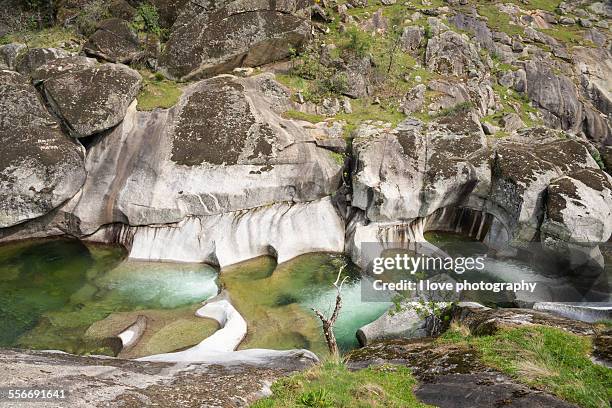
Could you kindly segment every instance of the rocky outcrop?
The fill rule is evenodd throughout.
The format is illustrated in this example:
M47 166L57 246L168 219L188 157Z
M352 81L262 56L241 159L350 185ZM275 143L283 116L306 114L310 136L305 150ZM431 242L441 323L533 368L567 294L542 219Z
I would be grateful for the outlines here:
M449 30L442 33L430 39L427 43L425 58L425 63L428 69L434 72L445 75L464 76L478 76L485 71L485 66L481 60L477 46L470 42L466 35L461 35Z
M23 52L20 52L16 59L14 69L20 73L26 75L30 74L39 67L49 62L59 58L65 58L71 55L69 52L59 48L30 48Z
M0 228L9 227L46 214L74 196L85 182L84 151L80 146L61 133L59 125L46 110L35 89L24 76L15 72L0 70L0 141L2 145L0 152Z
M57 59L39 67L32 75L41 88L47 102L54 112L62 121L70 135L77 138L89 136L114 127L123 120L128 107L135 98L143 81L139 73L123 65L119 64L98 64L95 60L78 57L62 59Z
M583 111L582 104L579 99L576 87L569 78L563 75L557 75L551 71L543 61L531 61L525 64L526 80L526 93L532 101L546 113L545 117L546 123L553 127L576 132L581 125L583 120Z
M129 63L141 54L141 48L139 40L136 34L130 27L128 22L117 18L113 18L101 22L96 32L90 37L83 47L83 51L88 55L103 59L110 62Z
M307 5L296 2L265 4L249 1L228 2L224 7L210 13L202 12L187 23L176 28L172 33L160 58L160 63L165 73L171 78L183 80L213 76L217 74L230 72L237 67L252 67L289 57L291 48L300 48L310 37L310 24L308 20L297 15L297 11L301 10Z
M460 113L441 118L427 126L417 121L407 120L391 131L364 126L358 132L352 146L356 162L352 180L353 192L352 206L362 215L354 217L349 224L349 248L355 261L363 267L367 261L361 258L359 246L364 242L392 242L399 243L423 240L422 233L431 228L457 230L457 224L444 226L444 222L455 220L453 208L471 209L470 218L463 220L467 233L498 249L524 242L531 242L539 232L547 206L545 199L548 186L563 175L577 172L602 174L584 143L573 139L562 139L555 133L540 129L521 130L517 136L490 144L485 139L480 126L470 114ZM573 234L585 234L594 239L589 230L593 227L601 232L598 242L605 242L612 232L606 228L597 228L601 221L594 225L581 227L579 223L572 223ZM600 190L593 186L582 192L584 198L602 196ZM608 205L598 201L588 205L596 205L607 214Z
M129 247L133 258L204 262L226 265L260 255L274 255L282 261L306 252L320 251L342 251L344 243L344 224L329 197L341 184L342 166L332 156L332 152L317 145L315 135L302 126L309 124L283 119L280 114L291 106L286 91L268 75L241 79L227 76L201 81L186 88L179 102L172 109L141 113L131 106L124 121L111 132L93 143L89 150L86 164L89 177L80 194L44 225L32 225L32 230L23 234L35 234L38 227L50 231L50 224L60 230L96 241L120 242Z
M438 342L427 339L400 339L379 341L350 353L347 358L349 367L356 369L387 364L396 364L408 366L419 382L414 392L418 399L426 403L445 408L451 408L469 406L494 406L502 400L505 407L558 407L569 408L575 406L550 394L530 388L484 364L478 353L474 348L442 341ZM558 328L577 335L593 337L596 344L601 335L594 326L586 323L578 322L537 311L520 309L491 309L479 307L464 306L455 308L452 320L470 332L472 336L493 335L499 330L520 327L531 327L541 325Z
M209 364L178 364L159 362L149 362L97 357L82 357L63 353L16 350L0 350L0 368L6 374L4 386L21 387L36 387L64 389L70 397L70 407L113 406L140 406L153 403L168 407L181 406L213 406L236 407L248 405L270 393L269 388L271 383L293 372L306 369L313 364L312 360L304 359L299 355L291 355L287 352L279 352L275 358L270 358L266 363L240 362Z

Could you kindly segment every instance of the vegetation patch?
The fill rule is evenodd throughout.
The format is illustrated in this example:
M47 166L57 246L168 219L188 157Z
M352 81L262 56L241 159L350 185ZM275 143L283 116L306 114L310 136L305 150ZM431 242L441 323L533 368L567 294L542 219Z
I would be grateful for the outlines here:
M284 112L282 116L287 119L299 120L306 121L312 123L317 123L321 122L325 120L325 116L317 114L310 113L293 110L289 110Z
M409 369L401 366L385 365L352 372L341 362L328 361L307 371L279 380L272 385L273 395L254 404L254 408L291 407L322 407L326 408L357 407L380 407L390 408L409 407L414 408L429 407L417 400L412 391L416 383Z
M56 26L53 27L36 30L26 31L8 34L4 36L0 37L0 45L12 43L22 43L32 48L38 48L57 47L72 44L77 48L79 43L84 39L73 30ZM70 49L72 47L69 46L64 48Z
M143 111L149 111L157 108L161 108L165 109L174 106L178 101L182 94L182 90L178 83L165 79L160 73L152 74L146 71L140 71L143 78L143 85L140 92L137 97L138 102L137 109Z
M561 398L584 407L593 408L609 407L609 402L612 397L612 370L594 363L590 360L591 342L589 338L568 333L560 329L542 326L507 329L502 330L491 336L471 336L466 328L455 326L436 341L460 344L472 348L479 352L483 362L503 372L518 381L556 395Z

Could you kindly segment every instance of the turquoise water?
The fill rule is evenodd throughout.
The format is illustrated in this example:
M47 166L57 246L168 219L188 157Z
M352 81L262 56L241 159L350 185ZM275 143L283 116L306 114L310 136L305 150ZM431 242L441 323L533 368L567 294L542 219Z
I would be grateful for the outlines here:
M315 308L329 317L335 304L336 290L333 286L340 268L345 264L344 276L349 277L342 289L343 306L335 327L335 333L340 347L344 352L357 346L356 332L358 328L376 319L386 311L391 303L387 302L361 302L361 277L359 271L345 256L334 254L315 253L300 256L280 265L276 265L272 258L263 257L252 260L221 270L220 280L229 293L233 303L248 322L248 335L240 348L269 348L278 349L307 348L321 355L327 352L322 333L321 324L311 308Z
M116 312L150 309L172 309L202 301L217 293L216 271L207 265L195 264L172 264L125 261L125 252L118 247L88 246L73 240L46 240L11 244L0 247L0 347L20 347L40 349L57 349L75 353L97 352L111 354L103 342L85 338L84 334L90 325Z
M154 320L149 329L167 331L166 327L180 326L193 333L169 343L194 344L203 339L197 337L199 332L188 319L199 303L217 293L218 271L204 264L158 263L126 260L125 251L117 247L90 245L74 240L57 239L16 243L0 246L0 347L17 347L37 349L56 349L79 354L95 353L114 354L118 351L108 344L111 329L129 325L137 314L145 314ZM329 316L334 305L336 292L332 285L341 266L348 265L344 273L349 277L343 288L343 305L335 330L341 348L346 351L357 346L355 330L380 316L390 306L388 302L361 302L360 273L344 256L329 254L308 254L277 266L272 258L258 258L222 271L221 281L228 291L233 302L248 322L248 335L241 348L257 347L282 349L305 348L321 353L326 351L319 321L311 309L316 308ZM167 351L153 332L144 341L151 339L155 347L148 345L142 350ZM210 328L201 331L210 333Z

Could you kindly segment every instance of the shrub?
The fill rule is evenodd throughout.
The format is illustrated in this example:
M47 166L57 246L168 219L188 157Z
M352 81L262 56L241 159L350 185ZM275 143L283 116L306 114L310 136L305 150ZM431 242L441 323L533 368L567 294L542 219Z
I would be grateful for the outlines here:
M345 31L346 38L342 45L345 50L352 52L359 57L363 57L367 56L370 51L373 42L372 38L368 33L363 31L357 27L353 26Z
M109 17L110 16L109 9L109 5L103 0L95 0L86 4L81 12L77 16L75 21L78 31L85 36L89 36L94 33L98 26L99 22Z
M149 3L143 3L138 7L136 15L132 23L132 27L138 32L143 32L149 34L153 34L160 38L163 38L167 36L167 30L161 29L159 22L159 15L156 7Z

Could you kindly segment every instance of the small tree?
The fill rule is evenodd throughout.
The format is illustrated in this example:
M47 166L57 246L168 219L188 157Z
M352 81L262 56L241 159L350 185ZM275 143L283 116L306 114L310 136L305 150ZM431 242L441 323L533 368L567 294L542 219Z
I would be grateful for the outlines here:
M341 291L344 283L348 277L346 276L340 280L342 273L346 266L344 264L340 269L336 281L332 284L336 289L335 305L331 315L328 319L319 311L312 307L313 311L321 321L322 323L323 332L327 346L331 355L335 357L339 357L339 350L333 330L341 308L342 306L342 300Z

